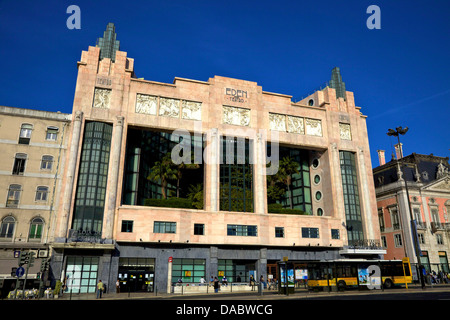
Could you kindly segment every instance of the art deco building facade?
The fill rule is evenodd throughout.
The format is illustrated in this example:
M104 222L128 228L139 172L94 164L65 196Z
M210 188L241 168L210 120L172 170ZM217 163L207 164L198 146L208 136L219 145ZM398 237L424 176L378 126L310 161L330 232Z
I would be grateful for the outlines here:
M113 62L109 57L101 58L102 45L83 51L79 62L66 167L53 247L52 268L55 278L67 278L66 283L75 292L94 291L96 279L100 279L111 287L119 278L124 290L164 290L180 278L185 282L199 282L200 278L226 275L229 281L248 281L250 272L258 276L275 275L275 263L286 257L290 260L318 260L354 257L377 258L386 251L379 247L380 235L365 116L355 104L352 92L344 91L344 97L337 97L335 88L327 87L294 104L290 95L267 92L255 82L216 76L205 81L175 78L173 83L163 83L136 78L134 68L134 60L118 49ZM280 159L278 175L264 175L267 166L274 169L277 151ZM184 162L176 163L180 156L184 157ZM332 71L339 78L339 69Z
M32 251L36 253L36 260L34 266L30 268L28 278L31 283L35 280L40 269L41 259L49 258L49 243L53 236L61 186L61 176L65 168L64 162L67 145L67 133L70 132L71 115L57 112L50 112L0 106L0 148L2 152L2 160L0 164L0 238L0 278L3 285L1 289L3 293L8 291L16 280L15 276L11 274L13 267L18 268L18 259L17 255L19 251Z
M428 272L435 271L449 272L449 266L448 257L450 249L450 232L448 216L450 209L450 179L448 158L413 153L402 158L401 145L396 145L397 151L397 157L386 163L383 150L379 150L380 166L373 169L376 194L382 240L387 252L384 258L391 259L409 257L411 262L417 264L417 257ZM415 221L415 226L411 227L411 220ZM419 246L416 252L415 243ZM414 230L416 234L417 240L415 239Z

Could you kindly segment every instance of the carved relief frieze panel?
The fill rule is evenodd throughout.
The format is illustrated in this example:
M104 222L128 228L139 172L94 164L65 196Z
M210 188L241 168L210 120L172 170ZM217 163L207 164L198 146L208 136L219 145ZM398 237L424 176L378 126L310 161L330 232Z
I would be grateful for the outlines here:
M135 110L136 113L148 114L152 115L156 115L157 111L157 106L158 98L155 96L141 94L137 94Z
M285 132L286 130L286 115L271 113L269 113L269 117L270 127L271 130L281 131Z
M95 88L94 94L93 107L94 108L110 109L111 92L111 90L109 89Z
M202 103L198 102L189 101L183 100L181 106L181 115L182 119L195 120L201 120L202 112Z
M249 126L250 122L250 111L249 109L227 106L223 106L223 123L225 124L229 124L243 126Z
M305 133L304 122L304 118L300 117L292 116L288 115L287 118L287 122L288 124L287 129L288 127L288 132L293 133L303 134Z
M306 133L307 135L318 136L322 136L322 129L321 120L313 119L306 118L305 121Z
M339 123L340 133L340 138L343 140L352 140L351 132L351 128L350 124L344 123Z
M180 112L180 100L176 99L169 98L165 98L161 97L160 100L159 111L159 115L164 116L179 118Z

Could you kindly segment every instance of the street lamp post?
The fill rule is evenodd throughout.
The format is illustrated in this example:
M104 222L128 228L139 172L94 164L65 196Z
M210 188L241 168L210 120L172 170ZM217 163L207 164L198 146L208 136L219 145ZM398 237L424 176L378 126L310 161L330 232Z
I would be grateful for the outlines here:
M422 288L424 290L425 286L422 270L422 266L420 258L419 247L416 229L414 228L416 222L413 218L409 193L406 177L404 180L405 184L406 196L407 194L408 207L410 218L410 226L416 255L419 268L419 274L421 282ZM405 135L409 128L408 127L402 128L401 126L394 129L388 129L387 136L393 136L397 137L400 154L400 158L403 158L403 153L400 142L400 135ZM403 174L403 168L398 158L397 157L397 162L399 165L401 173Z

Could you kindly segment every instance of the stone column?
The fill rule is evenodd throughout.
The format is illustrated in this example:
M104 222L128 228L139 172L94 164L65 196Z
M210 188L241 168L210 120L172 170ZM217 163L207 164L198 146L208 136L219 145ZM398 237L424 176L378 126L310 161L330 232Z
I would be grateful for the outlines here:
M123 133L124 117L118 115L113 131L113 135L111 144L110 165L109 171L108 175L111 177L109 183L107 195L107 204L103 221L102 237L108 239L112 239L113 237L114 217L115 213L117 196L118 190L118 181L122 140Z
M265 164L266 160L265 154L266 140L263 134L260 132L256 134L256 139L254 149L253 158L253 165L255 178L254 179L255 186L254 187L254 213L265 213L267 209L265 209L267 201L265 189L265 182L266 176L265 172L266 166Z
M207 266L206 270L207 274L205 275L206 277L205 281L209 282L210 277L213 276L213 277L218 276L218 247L212 246L210 248L209 266Z
M372 216L374 214L371 210L371 200L370 193L368 187L367 172L366 168L364 155L364 151L362 147L358 147L358 160L359 167L357 171L359 174L359 178L361 189L361 198L363 199L362 204L362 212L364 216L364 220L366 224L367 238L372 240L375 239L374 233L374 229L373 225Z
M72 197L73 193L75 177L76 167L78 156L78 152L80 141L82 122L83 112L79 111L75 111L75 116L73 120L72 138L70 147L68 151L69 153L69 160L66 173L65 188L63 199L62 213L61 215L59 231L56 236L57 240L61 241L67 237L67 232L70 224L69 220L72 202Z
M208 133L209 137L208 138L209 145L205 148L206 164L207 171L206 173L210 180L206 184L207 187L205 191L206 203L206 210L215 211L219 211L219 192L218 187L219 183L220 157L219 153L220 151L220 138L217 128L212 128Z
M257 273L258 271L257 277L259 278L255 279L259 282L261 275L263 276L265 282L267 283L268 279L267 278L267 248L261 248L260 251L260 257L257 263Z

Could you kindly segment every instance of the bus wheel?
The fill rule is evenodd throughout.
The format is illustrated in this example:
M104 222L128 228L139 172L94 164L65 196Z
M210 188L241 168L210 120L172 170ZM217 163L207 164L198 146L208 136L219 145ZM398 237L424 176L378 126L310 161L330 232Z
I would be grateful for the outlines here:
M346 289L346 285L345 281L341 280L338 282L338 290L340 291L344 291Z
M393 288L393 283L390 279L386 279L384 283L384 288L389 289Z

